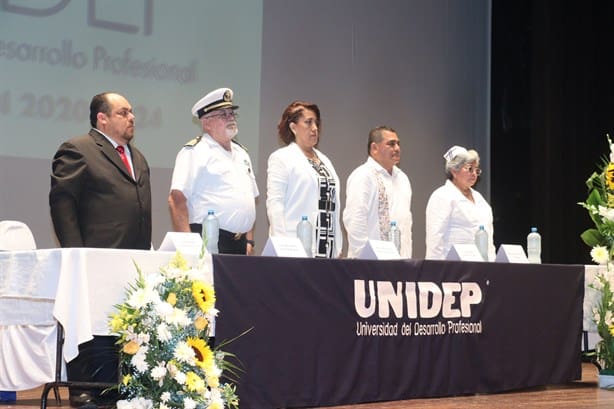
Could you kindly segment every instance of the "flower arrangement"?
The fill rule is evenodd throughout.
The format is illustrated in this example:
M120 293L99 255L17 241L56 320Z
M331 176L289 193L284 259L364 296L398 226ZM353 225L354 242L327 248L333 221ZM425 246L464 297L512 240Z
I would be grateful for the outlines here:
M190 268L186 260L180 253L176 253L167 266L161 268L159 272L145 276L137 266L138 280L127 289L126 300L121 304L115 306L117 312L111 315L109 325L113 333L119 335L120 355L120 366L123 377L118 389L123 399L117 402L117 409L207 409L238 408L238 399L234 385L219 381L224 369L233 374L236 367L225 359L232 355L212 348L208 344L212 322L218 312L215 308L215 292L212 285L204 281L203 271L208 267L201 256L198 268Z
M604 157L598 171L593 173L586 182L589 191L589 195L585 202L578 203L588 210L589 215L595 226L584 231L581 235L583 241L592 248L590 253L593 261L602 265L607 265L612 259L614 248L614 146L608 134L607 139L610 150L609 157Z
M589 192L587 201L578 203L587 210L595 226L584 231L581 235L582 240L591 248L590 252L591 258L595 263L605 266L596 275L594 281L588 286L596 291L596 300L593 306L593 321L596 325L601 340L597 343L595 353L597 362L602 369L600 373L614 375L614 275L611 270L614 247L614 146L608 134L607 139L610 152L608 157L603 157L599 169L590 176L586 182Z
M597 291L598 295L597 300L593 308L593 319L597 327L597 330L601 340L597 343L595 353L599 366L601 369L600 374L614 375L614 317L613 313L614 303L614 294L612 291L612 282L613 276L608 269L606 272L597 274L593 283L589 284L589 287Z

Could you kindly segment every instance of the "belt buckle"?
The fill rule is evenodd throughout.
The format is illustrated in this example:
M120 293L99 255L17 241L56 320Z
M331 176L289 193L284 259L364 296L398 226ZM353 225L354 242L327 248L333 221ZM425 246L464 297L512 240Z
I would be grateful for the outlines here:
M240 240L243 234L244 233L235 233L233 239L234 240Z

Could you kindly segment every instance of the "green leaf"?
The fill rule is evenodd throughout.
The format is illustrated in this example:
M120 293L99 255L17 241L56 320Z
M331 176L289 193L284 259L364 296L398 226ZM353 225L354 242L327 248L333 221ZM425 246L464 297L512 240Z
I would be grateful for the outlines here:
M586 201L586 204L594 206L605 205L604 199L602 197L597 189L592 189Z
M590 248L598 245L602 245L605 243L605 239L601 233L595 228L591 228L584 231L580 236L586 245L587 244Z

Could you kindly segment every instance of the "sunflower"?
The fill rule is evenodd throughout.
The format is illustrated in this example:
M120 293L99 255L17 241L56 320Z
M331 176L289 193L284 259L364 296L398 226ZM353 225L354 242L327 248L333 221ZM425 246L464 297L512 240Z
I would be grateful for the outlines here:
M609 190L614 190L614 163L610 162L607 167L605 172L604 173L607 186Z
M195 353L196 365L206 370L212 367L214 362L214 355L210 348L204 340L199 338L188 337L187 342L188 345L191 346Z
M199 307L203 312L207 312L215 306L215 294L213 286L209 285L204 282L195 280L192 285L192 293L195 300Z

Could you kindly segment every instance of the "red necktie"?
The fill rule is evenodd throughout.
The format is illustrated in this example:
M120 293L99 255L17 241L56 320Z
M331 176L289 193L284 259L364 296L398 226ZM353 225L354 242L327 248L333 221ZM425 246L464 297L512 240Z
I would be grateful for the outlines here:
M134 177L133 175L131 166L129 161L125 153L125 148L122 146L117 146L116 149L118 152L126 168L131 176Z

